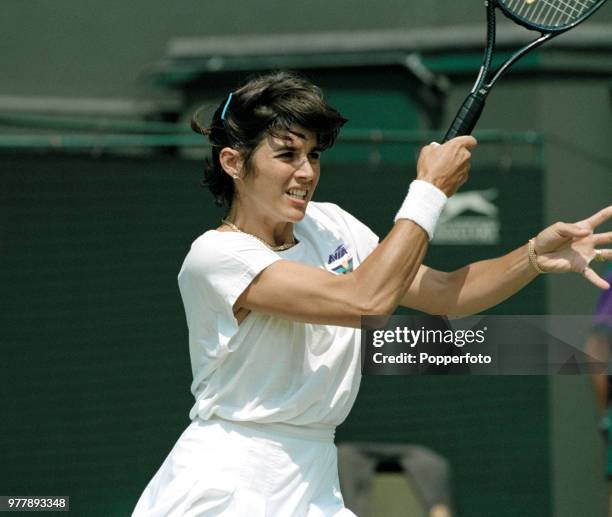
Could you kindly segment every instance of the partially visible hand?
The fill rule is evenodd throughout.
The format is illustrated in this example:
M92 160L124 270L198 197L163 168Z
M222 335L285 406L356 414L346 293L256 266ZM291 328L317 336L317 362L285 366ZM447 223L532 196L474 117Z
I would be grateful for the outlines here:
M586 219L573 223L558 222L540 232L534 240L534 248L540 268L546 272L554 273L571 272L577 272L582 274L597 287L604 289L609 289L610 285L588 266L598 253L601 259L612 260L612 249L601 249L596 252L596 246L612 244L612 232L601 233L597 234L593 232L599 225L612 218L612 205L603 209Z
M470 167L471 150L477 145L477 141L471 136L460 136L452 139L441 145L434 143L422 148L417 165L417 179L427 181L441 190L450 198L467 180Z

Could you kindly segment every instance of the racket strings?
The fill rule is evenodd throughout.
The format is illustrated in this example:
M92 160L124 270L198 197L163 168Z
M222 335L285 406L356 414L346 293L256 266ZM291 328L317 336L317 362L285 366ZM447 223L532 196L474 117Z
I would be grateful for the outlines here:
M577 5L581 2L575 1L572 6L571 0L537 0L534 2L523 1L523 6L533 4L531 11L527 10L520 15L539 25L556 26L564 24L572 21L580 16L581 12Z
M505 4L515 10L516 14L528 19L534 23L540 23L545 22L550 25L555 15L559 16L576 17L580 16L581 12L580 7L587 10L590 6L583 3L578 0L549 0L511 0Z
M516 15L521 17L530 23L538 26L558 28L569 24L577 20L591 9L597 2L597 0L502 0L503 5Z
M543 4L547 5L549 9L543 8L541 10L539 22L540 25L557 26L566 23L570 23L581 15L586 6L577 1L572 3L560 0L555 5L554 0L538 0ZM581 10L578 4L579 4L584 8Z

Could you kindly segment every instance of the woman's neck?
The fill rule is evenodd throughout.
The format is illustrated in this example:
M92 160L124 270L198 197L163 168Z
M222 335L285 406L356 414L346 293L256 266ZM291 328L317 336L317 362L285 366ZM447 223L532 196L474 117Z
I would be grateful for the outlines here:
M254 236L272 246L278 246L294 242L294 236L293 234L294 224L290 222L275 221L270 218L252 213L247 214L238 207L232 206L229 213L224 219L230 222L237 227L240 231Z

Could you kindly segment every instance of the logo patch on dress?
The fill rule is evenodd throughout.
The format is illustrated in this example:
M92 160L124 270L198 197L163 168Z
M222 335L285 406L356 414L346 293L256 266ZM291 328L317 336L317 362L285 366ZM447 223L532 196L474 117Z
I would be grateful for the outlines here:
M353 258L349 254L343 243L335 249L333 253L329 255L328 260L328 264L330 270L338 274L345 274L353 271Z

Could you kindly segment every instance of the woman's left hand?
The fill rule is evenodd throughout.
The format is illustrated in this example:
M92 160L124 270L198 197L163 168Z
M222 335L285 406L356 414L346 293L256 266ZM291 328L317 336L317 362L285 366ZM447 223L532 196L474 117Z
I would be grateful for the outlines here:
M586 219L575 223L568 223L558 222L543 230L534 238L534 249L537 256L537 264L543 271L552 273L577 272L582 274L597 287L604 289L609 289L610 285L588 266L597 256L597 261L607 261L612 260L612 249L596 249L596 246L602 246L612 243L612 232L601 233L597 234L593 232L599 225L612 218L612 205L603 209Z

